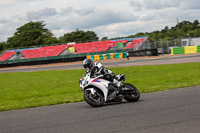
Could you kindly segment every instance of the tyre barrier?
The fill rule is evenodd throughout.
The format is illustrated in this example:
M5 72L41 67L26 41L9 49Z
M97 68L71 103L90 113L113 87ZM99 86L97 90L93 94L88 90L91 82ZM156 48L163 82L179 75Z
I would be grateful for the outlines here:
M105 54L93 55L88 55L86 56L87 60L89 58L92 60L97 60L112 59L127 58L127 52L123 52L121 53L109 53Z
M171 48L171 55L182 54L187 54L196 53L200 53L200 46L189 46L187 47L179 47Z

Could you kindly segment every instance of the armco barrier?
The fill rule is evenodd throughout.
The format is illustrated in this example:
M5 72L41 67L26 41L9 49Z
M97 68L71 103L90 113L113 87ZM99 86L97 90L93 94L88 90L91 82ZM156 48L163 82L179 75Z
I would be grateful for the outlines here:
M85 57L73 57L69 58L62 58L54 59L56 58L41 60L35 60L37 59L33 60L23 60L20 62L12 62L8 63L0 64L0 68L7 67L22 66L36 65L43 64L59 63L64 62L70 62L81 61L85 59Z
M148 49L144 50L132 51L128 52L129 53L129 57L142 56L158 56L158 52L157 49ZM127 56L128 55L124 55L122 56ZM123 57L125 58L127 57Z
M190 46L186 47L181 47L171 48L171 55L182 54L198 53L200 53L200 46Z

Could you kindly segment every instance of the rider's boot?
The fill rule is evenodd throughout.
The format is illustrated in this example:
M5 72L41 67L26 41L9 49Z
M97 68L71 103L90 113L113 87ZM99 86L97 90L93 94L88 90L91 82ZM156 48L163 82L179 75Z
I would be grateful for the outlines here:
M118 81L115 79L114 78L114 82L113 80L114 83L117 87L117 91L119 92L120 91L122 87L122 83Z
M116 102L122 102L122 98L123 99L121 95L120 97L121 94L120 93L122 89L123 84L120 82L114 79L114 82L117 87L117 97L115 99Z

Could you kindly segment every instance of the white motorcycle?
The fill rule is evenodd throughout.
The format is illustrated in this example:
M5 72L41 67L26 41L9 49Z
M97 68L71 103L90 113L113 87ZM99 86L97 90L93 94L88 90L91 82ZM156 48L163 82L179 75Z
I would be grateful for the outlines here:
M99 107L103 105L105 103L116 101L118 101L124 99L130 102L135 102L139 100L140 96L140 94L137 88L134 86L128 83L122 83L126 80L125 75L123 77L119 77L122 75L120 73L117 77L117 79L121 85L120 90L117 86L117 85L112 82L108 80L106 80L106 77L110 75L109 74L94 76L96 77L92 77L91 78L90 73L87 73L83 75L82 79L79 80L81 90L84 92L84 98L86 102L90 105L94 107Z

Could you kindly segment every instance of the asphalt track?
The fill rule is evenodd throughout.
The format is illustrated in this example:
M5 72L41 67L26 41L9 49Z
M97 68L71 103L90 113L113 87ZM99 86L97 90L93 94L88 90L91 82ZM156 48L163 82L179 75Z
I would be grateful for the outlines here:
M0 133L200 133L200 85L195 87L181 88L173 90L150 93L142 94L141 98L138 102L130 103L124 101L121 103L115 103L101 107L97 108L90 107L89 105L84 102L80 102L71 104L65 104L35 108L26 109L10 111L0 112Z
M125 101L121 103L114 103L98 108L92 108L84 102L57 105L26 109L17 110L0 112L0 133L81 133L152 133L200 133L200 85L195 87L181 88L173 90L150 93L142 94L140 100L134 103L129 103ZM191 55L193 56L159 58L123 61L102 62L107 67L130 66L135 65L151 65L168 64L192 62L200 62L200 55ZM41 67L0 69L0 72L22 72L50 70L73 69L82 69L82 64L72 64L70 65L51 66Z
M136 59L132 58L131 60L123 60L111 61L107 60L106 62L102 62L102 64L106 67L114 67L133 66L148 65L152 65L171 64L183 63L194 62L200 62L200 54L197 54L193 55L184 55L179 56L155 57L140 59ZM19 67L11 68L0 68L0 73L11 72L26 72L41 71L54 70L58 70L77 69L83 69L82 64L82 62L76 62L78 63L70 64L55 65L41 66L36 66L17 68Z

